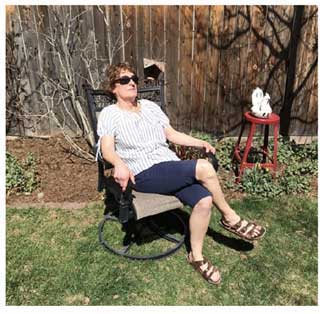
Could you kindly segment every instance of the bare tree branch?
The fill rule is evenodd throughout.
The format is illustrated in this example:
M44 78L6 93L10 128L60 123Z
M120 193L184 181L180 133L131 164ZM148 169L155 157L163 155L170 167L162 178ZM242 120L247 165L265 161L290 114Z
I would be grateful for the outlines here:
M74 142L71 134L79 134L85 137L91 145L94 145L93 136L89 120L87 116L86 99L80 95L82 84L88 82L94 89L100 85L98 63L102 62L108 65L112 60L114 54L124 46L119 38L115 38L113 42L108 42L110 59L99 58L96 46L96 40L94 32L89 32L89 37L84 43L81 36L82 28L82 17L87 14L93 14L93 6L78 12L76 8L69 6L54 6L50 5L43 9L39 7L28 8L21 14L20 7L16 6L18 28L19 32L14 35L7 34L7 40L12 43L7 46L8 50L7 54L12 52L13 58L9 59L6 65L7 78L11 80L10 85L18 91L8 90L7 101L7 115L15 118L23 123L23 129L29 127L29 121L34 124L47 117L56 124L72 147L84 158L92 160L92 155L88 152L83 152ZM27 109L26 99L31 99L32 95L37 98L38 106L45 108L41 114L33 112L33 108ZM110 24L104 12L99 7L98 10L102 13L105 26ZM33 75L35 88L31 87L29 75ZM31 18L27 20L25 14L30 14ZM37 41L30 41L34 35ZM19 55L19 58L14 58L15 54ZM38 67L30 67L31 63Z

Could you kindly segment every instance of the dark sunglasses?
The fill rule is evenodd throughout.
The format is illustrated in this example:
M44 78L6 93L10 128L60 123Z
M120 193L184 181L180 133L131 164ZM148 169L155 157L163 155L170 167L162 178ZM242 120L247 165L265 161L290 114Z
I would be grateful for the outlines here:
M129 83L132 78L132 81L136 84L138 84L139 79L137 75L134 75L130 77L129 76L125 76L118 78L120 79L115 80L115 82L121 84L121 85L125 85Z

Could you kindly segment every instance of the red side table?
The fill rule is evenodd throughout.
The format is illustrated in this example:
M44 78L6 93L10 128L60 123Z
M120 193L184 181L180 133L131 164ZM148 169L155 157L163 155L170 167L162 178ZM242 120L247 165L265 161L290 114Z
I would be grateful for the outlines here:
M239 137L234 149L233 160L236 159L240 164L237 177L236 182L240 182L241 176L246 168L253 168L256 163L250 162L249 163L247 159L252 145L253 138L257 125L264 125L264 142L261 151L263 155L263 160L260 164L261 167L264 168L272 169L275 174L277 167L277 156L278 134L280 118L277 114L273 113L267 118L258 118L251 114L251 112L246 112L244 115L244 120L241 129ZM243 132L247 123L249 122L250 128L245 148L243 154L240 153L240 143ZM274 145L273 150L273 157L269 156L268 151L268 145L269 129L270 125L273 126Z

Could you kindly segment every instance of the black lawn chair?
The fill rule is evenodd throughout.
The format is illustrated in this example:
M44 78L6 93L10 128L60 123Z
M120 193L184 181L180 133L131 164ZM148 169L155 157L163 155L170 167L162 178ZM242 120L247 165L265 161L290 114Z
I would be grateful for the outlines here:
M107 176L106 172L113 167L98 156L98 191L106 190L104 219L99 223L99 241L105 248L116 254L132 259L142 260L163 258L175 252L184 244L187 231L186 223L176 210L183 208L183 205L176 197L149 193L142 193L134 191L130 181L125 192L123 192L112 176ZM104 90L93 90L89 85L84 85L88 103L89 113L95 141L97 143L98 139L97 130L97 117L101 110L106 106L116 102L111 93ZM156 85L143 87L138 90L138 97L152 100L160 105L161 109L165 110L164 97L164 86L162 80ZM168 241L170 245L162 245L166 247L163 252L149 253L142 255L135 252L131 252L135 243L139 248L140 244L155 240L162 238ZM114 239L116 232L113 232L116 228L125 234L122 239ZM217 167L217 161L214 155L209 155L214 166Z

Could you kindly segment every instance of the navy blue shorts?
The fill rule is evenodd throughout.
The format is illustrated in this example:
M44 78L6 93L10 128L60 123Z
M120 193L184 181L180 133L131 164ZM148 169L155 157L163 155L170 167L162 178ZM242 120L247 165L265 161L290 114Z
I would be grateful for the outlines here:
M192 207L193 208L201 199L211 195L212 194L195 179L196 167L197 160L180 160L178 161L170 161L158 163L136 175L135 178L135 190L139 192L163 194L168 195L174 195L183 203Z

